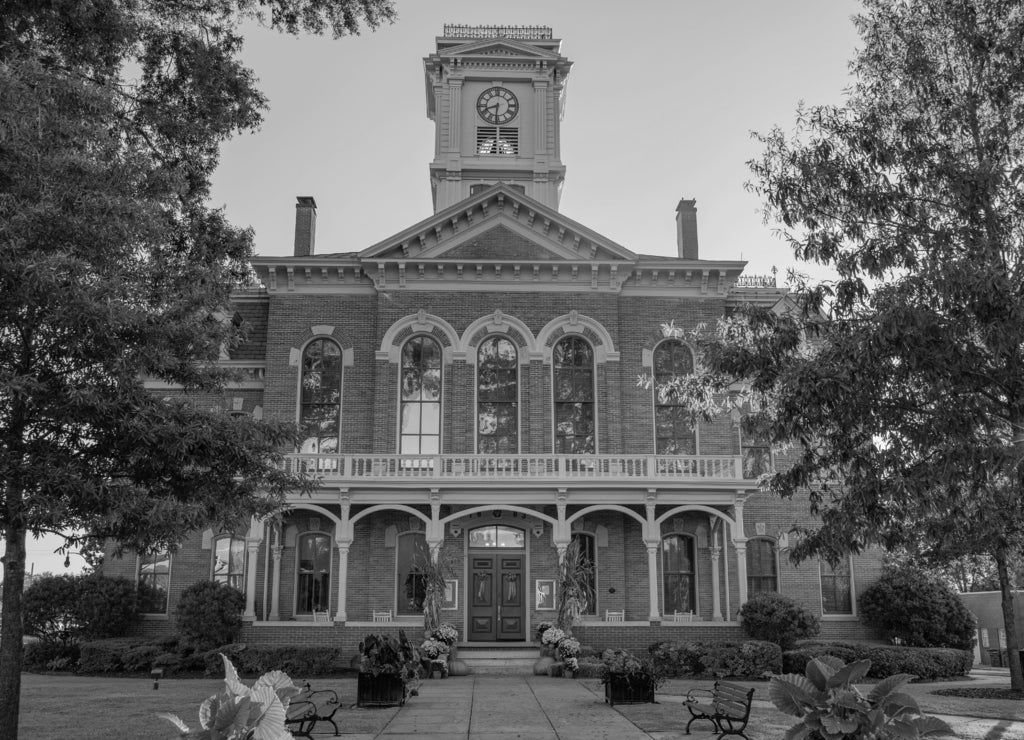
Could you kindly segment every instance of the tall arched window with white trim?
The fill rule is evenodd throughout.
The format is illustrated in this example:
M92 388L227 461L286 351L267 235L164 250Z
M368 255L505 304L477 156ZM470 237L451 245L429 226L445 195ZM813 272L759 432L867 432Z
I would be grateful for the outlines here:
M655 349L653 356L655 388L654 399L654 407L656 454L663 455L697 455L696 433L691 424L687 407L673 396L665 396L658 390L674 377L691 374L694 368L692 351L683 343L677 340L670 339L660 343Z
M168 609L168 599L171 563L171 555L168 550L165 549L139 556L139 561L137 579L137 586L139 594L139 611L143 614L166 614Z
M590 344L581 337L569 336L556 343L553 349L554 447L555 454L595 454L597 450L596 439L595 378L594 351Z
M417 335L408 340L403 346L401 355L400 400L400 454L414 454L433 455L440 453L442 384L442 351L439 343L431 337L424 335Z
M696 589L695 546L694 537L687 535L671 534L663 537L662 544L663 593L664 610L665 614L696 612Z
M340 346L334 340L319 338L310 342L303 351L299 411L299 423L302 441L300 452L313 454L329 454L338 452L339 447L342 379L342 354Z
M423 568L430 560L430 552L423 532L407 532L398 536L396 551L396 615L419 615L423 613L423 605L426 593L426 577L423 572Z
M747 540L746 549L748 594L752 595L757 593L778 591L778 551L775 540L765 537L759 537Z
M326 533L304 533L298 538L297 549L297 593L296 614L310 614L314 611L328 611L330 606L330 578L332 554L331 539Z
M212 580L230 586L244 592L245 539L228 535L224 535L215 539L213 546Z
M482 454L514 454L519 452L518 432L519 420L518 413L518 353L515 344L506 337L492 336L484 340L478 348L477 371L477 453Z

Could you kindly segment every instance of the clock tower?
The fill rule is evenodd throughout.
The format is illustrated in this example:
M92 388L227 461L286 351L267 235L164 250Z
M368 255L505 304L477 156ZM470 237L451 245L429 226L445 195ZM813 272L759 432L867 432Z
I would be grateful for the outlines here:
M446 25L435 52L424 59L428 117L435 122L435 153L429 169L435 213L497 183L501 182L556 210L566 169L561 161L559 130L566 82L572 63L560 53L560 42L548 27Z

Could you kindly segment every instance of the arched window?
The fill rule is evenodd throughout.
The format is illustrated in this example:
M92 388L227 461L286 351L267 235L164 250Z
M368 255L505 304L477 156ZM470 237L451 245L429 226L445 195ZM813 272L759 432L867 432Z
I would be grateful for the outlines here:
M168 597L171 562L171 556L168 550L163 550L139 556L139 569L137 579L139 595L139 612L145 614L166 614L168 609Z
M423 604L426 592L426 581L421 568L428 562L430 555L423 532L408 532L397 537L396 558L396 582L397 586L396 615L418 615L423 613Z
M778 577L777 548L774 540L767 538L753 538L746 543L748 594L751 595L762 592L778 592Z
M482 454L514 454L518 452L518 355L516 347L509 339L493 335L481 343L478 350L477 377L477 453Z
M590 567L588 582L590 597L587 607L582 613L595 616L598 612L597 607L597 552L595 538L592 534L580 532L574 532L571 540L577 543L581 557Z
M473 548L525 548L525 535L524 530L514 527L498 525L487 525L469 530L469 546Z
M241 538L226 535L218 537L213 543L212 581L223 583L244 592L245 541Z
M664 613L669 614L676 612L685 613L692 612L696 613L696 590L695 549L693 536L673 534L663 538L662 547L663 586L664 592Z
M669 455L695 455L697 449L695 432L691 425L687 408L673 397L662 397L657 389L676 376L691 374L694 366L692 352L686 345L677 340L668 340L659 344L654 351L654 370L655 388L654 401L656 454Z
M418 454L431 455L440 453L442 380L441 370L442 362L442 352L439 343L429 336L419 335L408 340L402 348L401 367L400 454Z
M332 555L331 540L327 534L319 533L305 533L298 538L298 569L296 614L310 614L314 611L328 611L330 607L330 576Z
M825 561L819 561L819 568L823 615L851 615L855 613L854 602L852 594L853 579L850 559L847 557L838 562L834 567Z
M340 346L330 339L315 339L306 346L303 353L299 411L299 424L302 436L300 452L325 454L336 453L339 449L342 375L342 355Z
M553 348L553 387L555 436L554 453L559 454L596 454L596 423L594 377L594 352L589 343L580 337L570 336L559 341Z

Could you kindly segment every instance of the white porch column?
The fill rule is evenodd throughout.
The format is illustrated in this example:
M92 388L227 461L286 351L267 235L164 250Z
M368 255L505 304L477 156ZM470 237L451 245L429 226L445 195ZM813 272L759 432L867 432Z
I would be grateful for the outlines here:
M349 551L353 537L352 526L350 519L350 499L347 489L342 489L340 497L340 517L341 521L336 532L335 542L338 552L339 559L337 589L337 610L333 621L343 623L347 621L347 579Z
M571 539L571 531L566 521L567 493L567 489L558 489L556 497L557 521L553 530L552 535L553 543L557 550L559 567L564 561L567 549Z
M247 555L246 560L246 583L244 620L255 621L256 617L255 608L257 568L259 548L263 538L264 524L253 516L251 520L249 530L245 538Z
M425 541L429 549L431 560L435 563L439 562L440 552L444 539L444 530L440 520L440 495L438 489L431 489L431 520L426 528L425 537ZM439 465L434 469L439 469Z
M648 493L648 501L645 505L646 515L646 521L643 534L647 551L647 562L649 589L649 621L660 621L658 573L658 555L661 544L660 525L656 519L656 506L654 502L657 493L652 489Z
M721 549L717 543L717 533L712 534L715 539L710 554L711 560L712 594L712 621L718 622L723 621L723 616L721 610L720 577L719 568Z
M270 621L280 621L280 613L279 609L280 601L281 561L282 560L283 546L280 540L271 549L272 557L271 604L269 618Z
M741 608L747 599L747 583L746 550L745 544L747 540L744 530L743 515L744 504L747 497L745 492L739 490L734 499L735 526L732 532L733 541L736 552L737 566L737 574L739 602L737 608ZM731 621L734 615L729 614Z

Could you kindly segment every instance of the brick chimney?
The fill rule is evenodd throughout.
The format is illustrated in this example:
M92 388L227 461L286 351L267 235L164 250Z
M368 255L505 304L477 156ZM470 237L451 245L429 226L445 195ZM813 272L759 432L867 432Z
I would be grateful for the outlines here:
M296 206L294 257L312 256L314 252L316 217L316 202L312 196L298 196Z
M677 207L676 221L677 225L677 244L679 257L683 259L698 259L698 244L695 199L681 199Z

